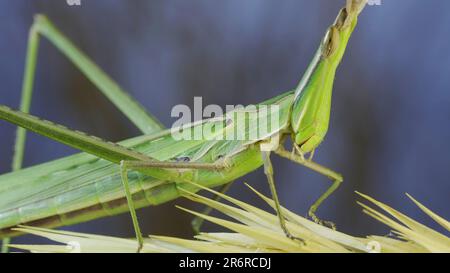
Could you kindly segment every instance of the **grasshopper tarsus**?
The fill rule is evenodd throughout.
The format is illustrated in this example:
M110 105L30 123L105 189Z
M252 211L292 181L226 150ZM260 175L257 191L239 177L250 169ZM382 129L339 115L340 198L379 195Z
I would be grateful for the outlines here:
M315 223L331 229L336 230L336 224L330 221L327 221L319 219L316 215L311 209L308 213L308 215Z
M306 241L303 239L299 237L293 235L289 232L290 231L285 228L287 227L282 227L284 233L287 238L293 241L297 241L298 242L302 245L306 245Z

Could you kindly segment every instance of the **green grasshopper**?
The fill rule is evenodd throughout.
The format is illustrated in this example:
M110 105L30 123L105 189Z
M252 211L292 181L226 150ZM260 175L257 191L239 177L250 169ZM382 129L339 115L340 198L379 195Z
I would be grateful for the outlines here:
M347 6L341 10L334 24L330 26L305 74L296 89L261 103L256 106L276 105L278 122L271 125L267 133L254 139L228 140L209 138L190 140L178 140L173 137L173 129L164 129L160 122L148 113L59 31L45 16L37 15L30 32L20 112L0 105L0 118L18 126L12 172L0 176L0 238L6 238L20 234L13 228L22 224L35 226L54 227L74 224L130 211L138 245L138 251L143 247L143 240L135 210L142 207L161 204L179 197L186 192L195 192L200 189L198 185L205 187L225 186L236 179L263 166L275 204L281 229L288 238L302 240L292 235L287 228L277 195L270 156L272 152L315 171L332 179L334 184L310 207L309 215L315 222L321 222L315 215L316 210L329 195L336 190L343 180L341 175L312 161L314 151L325 137L329 124L332 89L336 70L343 57L349 39L357 23L358 16L366 4L366 0L347 0ZM29 115L40 34L46 37L68 58L142 131L143 135L117 143L108 142ZM27 129L34 132L85 152L21 170ZM224 117L209 119L183 126L180 130L188 133L214 125L222 125L210 137L229 131L249 133L247 128L243 128L231 114ZM257 124L270 115L257 109L257 118L245 118L249 123ZM293 151L286 150L284 143L289 136L292 140ZM195 229L199 229L200 221L195 221ZM236 110L233 114L239 113L246 110Z

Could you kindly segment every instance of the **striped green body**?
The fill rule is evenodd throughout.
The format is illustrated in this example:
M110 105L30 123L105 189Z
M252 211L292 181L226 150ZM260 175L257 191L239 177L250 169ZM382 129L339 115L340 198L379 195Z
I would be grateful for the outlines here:
M125 199L118 165L86 153L81 153L0 176L0 238L17 235L8 228L23 224L48 227L65 226L103 217L124 213L129 210ZM119 144L161 161L170 161L177 158L187 157L195 159L195 162L213 162L224 155L231 167L221 171L201 170L187 171L190 175L188 180L195 179L196 183L209 187L213 187L225 184L258 168L262 165L258 144L259 139L253 140L238 140L234 141L224 140L213 141L191 140L176 141L169 132L153 135L145 135L124 141ZM129 173L131 189L134 195L134 200L139 208L163 203L178 198L180 194L179 188L182 187L191 191L197 191L191 184L183 183L182 177L180 181L164 181L136 171ZM288 127L288 116L293 97L292 91L264 103L279 104L281 127L274 128L268 134L273 135ZM176 148L183 145L183 149ZM0 107L0 112L5 111Z

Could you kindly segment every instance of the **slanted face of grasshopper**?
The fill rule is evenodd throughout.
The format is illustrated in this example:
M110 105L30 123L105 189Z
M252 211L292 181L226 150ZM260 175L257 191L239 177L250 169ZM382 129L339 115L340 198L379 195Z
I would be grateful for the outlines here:
M299 151L305 153L312 152L322 141L328 129L330 115L332 90L336 70L344 54L349 39L357 23L357 19L355 15L348 12L347 8L341 10L334 24L328 30L318 50L314 59L296 90L292 110L292 114L290 120L294 143L300 147Z
M159 122L152 116L146 113L138 103L128 97L123 90L81 52L43 16L38 16L31 30L21 112L12 110L5 106L0 106L0 118L85 152L80 154L26 169L20 170L26 131L19 128L14 163L14 172L0 176L0 237L16 235L12 228L20 224L54 227L72 224L88 220L130 211L139 245L138 250L142 248L143 240L135 212L136 208L164 203L188 192L198 191L202 187L213 187L226 184L262 166L268 179L282 231L290 238L302 241L300 234L291 234L287 228L276 192L270 156L272 152L309 168L332 179L334 184L310 207L309 215L317 222L321 222L315 215L316 208L342 183L342 176L312 161L313 152L322 141L328 129L330 114L332 89L336 70L343 56L349 39L357 23L357 17L366 1L348 0L348 6L341 10L335 22L328 30L304 76L296 89L264 102L257 106L276 105L277 126L270 126L270 131L253 139L235 140L212 139L178 140L173 135L173 129L164 131ZM145 135L116 144L93 137L32 116L28 114L36 59L38 35L43 35L55 44L101 91L141 129ZM238 110L220 119L206 120L183 127L187 131L204 129L214 123L225 123L222 130L214 133L219 134L229 130L250 134L252 129L242 127L236 118ZM249 124L258 124L269 118L270 111L266 113L256 110L258 115L246 118ZM287 136L293 140L293 151L287 151L282 144ZM197 219L194 223L197 231L201 222ZM309 160L304 157L307 152L311 154Z

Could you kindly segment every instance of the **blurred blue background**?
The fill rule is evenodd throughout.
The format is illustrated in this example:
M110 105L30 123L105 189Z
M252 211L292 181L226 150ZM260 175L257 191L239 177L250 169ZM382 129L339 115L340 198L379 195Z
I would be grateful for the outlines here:
M68 36L150 111L169 127L175 120L169 116L173 106L179 104L193 105L193 96L202 96L204 104L250 104L259 102L295 87L312 57L326 29L334 19L345 0L216 0L159 0L145 1L81 0L81 6L70 6L63 0L0 0L0 103L18 108L25 57L28 31L35 13L44 13ZM319 217L335 222L340 230L356 235L389 233L389 229L363 214L357 204L355 190L368 194L433 227L438 227L407 199L405 191L442 216L449 219L450 171L450 57L448 53L450 48L450 2L446 0L383 0L381 6L369 6L363 13L338 73L335 85L330 129L325 141L317 151L315 160L343 174L345 179L341 188L325 202L318 212ZM47 40L43 39L40 48L32 113L39 116L115 141L138 135L138 130L111 105ZM281 203L301 215L306 215L309 206L330 184L326 178L287 161L274 157L275 172ZM199 208L186 200L178 200L162 206L139 210L142 227L145 233L191 237L190 226L191 216L175 208L175 204ZM33 134L28 135L25 165L29 166L71 154L77 151ZM133 236L131 221L126 215L102 219L67 228L73 230L121 236ZM238 180L231 189L230 195L257 205L263 205L242 183L247 182L268 195L269 191L262 169ZM15 127L0 121L0 174L10 171ZM16 238L14 242L30 242L37 239L29 237ZM218 230L216 226L206 225L207 230Z

